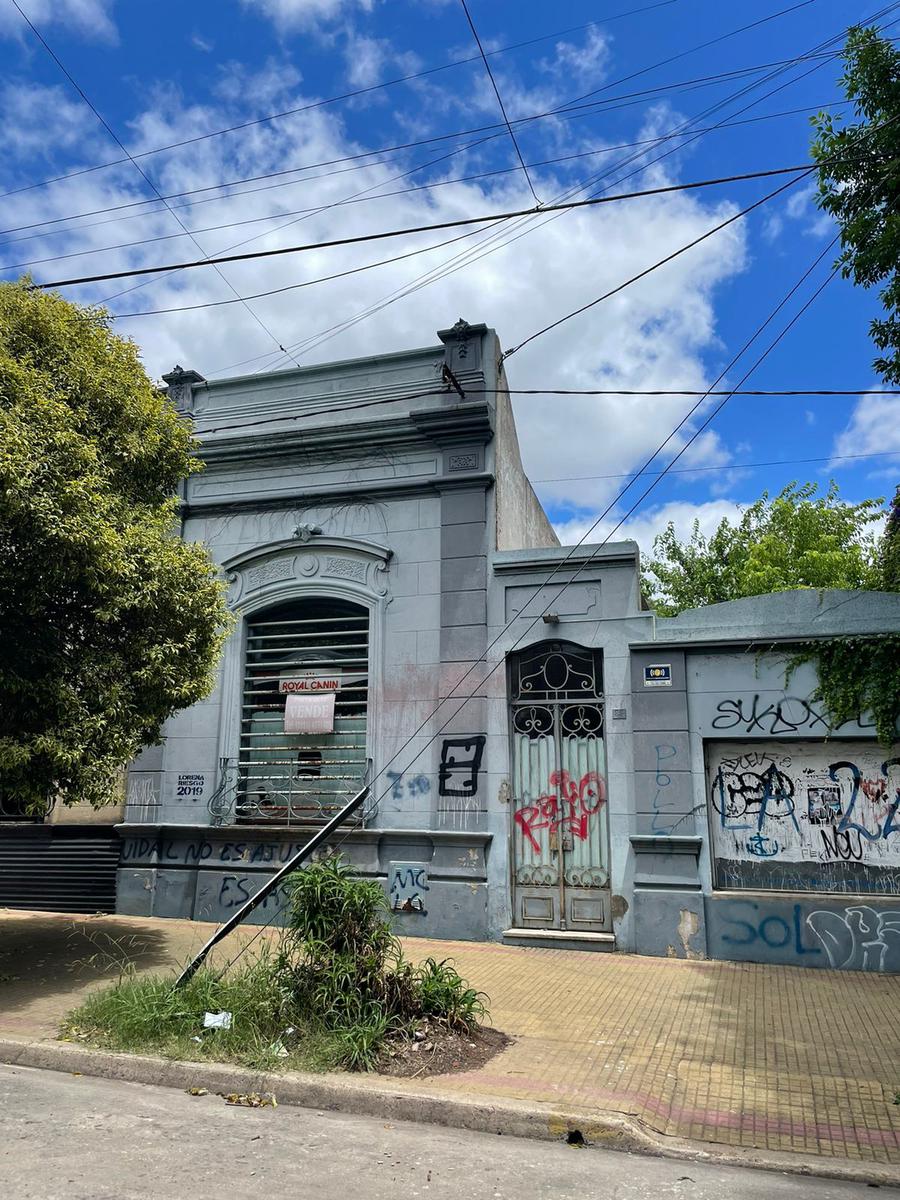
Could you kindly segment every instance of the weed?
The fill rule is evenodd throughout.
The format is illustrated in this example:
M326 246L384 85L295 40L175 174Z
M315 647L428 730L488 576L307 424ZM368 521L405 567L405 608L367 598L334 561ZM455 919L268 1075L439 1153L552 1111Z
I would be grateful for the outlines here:
M264 945L256 957L220 976L209 969L199 970L183 988L176 990L169 977L137 975L132 968L121 964L116 984L93 994L66 1020L63 1035L115 1050L152 1051L172 1057L227 1060L265 1071L281 1068L373 1070L387 1038L410 1038L421 1022L471 1032L486 1014L485 998L462 979L450 961L429 958L416 967L405 958L390 925L390 908L379 883L354 878L349 866L337 858L324 859L289 877L289 922L274 950ZM205 1012L231 1012L231 1028L202 1030Z

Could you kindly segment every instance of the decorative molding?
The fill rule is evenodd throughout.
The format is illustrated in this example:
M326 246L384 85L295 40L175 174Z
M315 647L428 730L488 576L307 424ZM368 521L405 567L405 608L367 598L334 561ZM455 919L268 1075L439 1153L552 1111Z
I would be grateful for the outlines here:
M331 580L360 589L371 598L380 600L388 595L388 565L393 553L390 548L367 540L344 537L315 536L315 553L298 551L298 542L293 539L265 544L228 560L221 565L231 585L229 604L233 607L243 607L248 603L257 604L257 596L267 601L289 597L309 588L313 581L321 587Z

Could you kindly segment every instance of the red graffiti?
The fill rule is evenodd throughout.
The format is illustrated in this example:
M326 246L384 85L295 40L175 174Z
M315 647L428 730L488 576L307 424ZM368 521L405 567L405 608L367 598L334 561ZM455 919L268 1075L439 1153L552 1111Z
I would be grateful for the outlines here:
M590 816L598 812L606 799L604 779L595 772L587 772L577 785L567 770L550 774L549 788L556 791L542 794L534 805L522 807L515 812L515 819L534 850L540 852L541 847L533 831L547 829L552 833L567 830L582 841L587 839Z

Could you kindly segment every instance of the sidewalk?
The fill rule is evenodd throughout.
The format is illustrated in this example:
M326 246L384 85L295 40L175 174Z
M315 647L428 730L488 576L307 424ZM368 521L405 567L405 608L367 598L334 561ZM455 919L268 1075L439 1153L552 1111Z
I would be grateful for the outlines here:
M627 1117L661 1137L778 1153L791 1152L900 1168L900 1106L892 1102L900 1086L900 976L506 947L493 944L411 940L404 944L411 956L454 957L463 976L490 996L493 1024L517 1038L514 1044L478 1071L431 1078L420 1087L424 1094L486 1102L514 1101ZM108 917L86 918L0 910L0 1036L52 1040L61 1017L96 983L115 974L109 963L83 961L118 945L143 968L164 971L182 963L206 938L213 927L190 922ZM392 1092L418 1093L416 1080L390 1080ZM226 944L226 957L255 932L252 928Z

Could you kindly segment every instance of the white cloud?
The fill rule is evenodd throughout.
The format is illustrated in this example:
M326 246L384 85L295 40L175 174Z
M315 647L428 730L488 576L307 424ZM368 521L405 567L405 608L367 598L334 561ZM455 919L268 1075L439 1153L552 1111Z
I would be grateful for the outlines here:
M211 53L214 48L214 43L209 39L204 37L198 33L193 33L190 39L192 45L197 49L204 53Z
M115 0L30 0L22 7L36 27L54 24L71 28L85 38L113 42L117 40L117 31L111 15ZM0 5L0 35L25 41L32 36L27 26L11 4Z
M740 519L742 507L732 500L718 499L695 504L685 501L673 501L637 513L612 534L611 540L635 539L644 553L651 553L654 537L672 523L680 540L689 538L695 521L699 522L701 533L709 537L725 517L734 522ZM590 530L596 518L596 514L556 523L555 528L563 544L575 544ZM587 535L587 543L602 542L615 527L619 518L613 514Z
M451 245L340 280L252 302L253 309L303 364L427 345L460 315L494 325L507 347L633 275L722 221L736 206L685 192L481 229ZM701 389L711 383L702 356L717 346L715 293L744 269L744 229L736 222L643 280L529 345L507 362L511 387ZM393 178L434 156L426 150L341 174L352 162L312 172L315 182L289 177L251 185L254 190L179 209L206 253L261 249L463 217L529 206L532 202L519 173L298 215L295 209L335 204L365 189L397 190L418 182ZM577 512L598 511L615 493L618 480L577 480L634 469L692 406L691 398L663 397L520 397L515 400L525 467L534 478L564 477L539 489L544 501ZM329 106L143 160L162 191L182 192L226 180L326 161L366 149L347 136L340 111ZM119 330L140 342L149 371L157 376L177 362L210 375L290 365L240 304L121 322ZM136 208L114 217L87 217L79 231L37 236L4 246L4 264L72 252L77 257L32 268L40 280L197 257L186 236L85 256L92 248L179 234L172 215ZM255 75L228 67L216 105L185 104L177 92L162 89L132 123L132 150L183 140L272 109L293 107L318 98L300 93L297 74L275 61ZM274 289L434 245L469 231L450 232L228 265L223 274L244 295ZM149 191L128 163L6 199L5 226L12 227L143 199ZM97 301L126 292L111 305L120 312L231 299L215 271L199 269L143 280L126 280L65 291L74 298ZM712 429L693 448L685 466L728 461L729 455ZM445 162L446 179L485 168L471 152ZM372 318L353 323L335 336L330 329L398 294L401 298ZM545 169L537 179L544 195L555 195L570 182ZM267 221L211 231L204 228L263 216ZM421 273L434 271L435 283L420 286ZM104 147L87 161L115 157ZM652 179L668 178L657 165ZM666 456L684 443L676 437Z
M887 453L900 459L900 397L887 395L876 391L867 394L858 400L847 426L836 438L832 452L835 457L850 455L874 453ZM884 466L888 460L881 459L879 465Z
M821 239L831 233L834 227L832 218L826 213L821 211L816 204L817 189L815 183L810 183L790 192L779 210L767 210L763 220L763 238L770 244L778 239L787 227L787 221L798 223L802 235Z
M579 44L562 41L555 43L553 59L544 59L539 65L544 71L564 77L569 87L574 78L583 84L589 80L597 87L602 81L610 59L610 48L608 36L598 29L591 29L583 43Z
M101 153L101 146L107 137L95 117L84 103L61 85L46 86L39 84L6 83L0 89L0 110L3 114L4 146L8 167L13 162L28 170L29 174L35 171L37 162L43 161L44 168L62 152Z
M343 17L359 11L370 12L374 6L374 0L241 0L245 6L256 10L271 21L282 31L289 31L313 28L321 24L334 23Z

